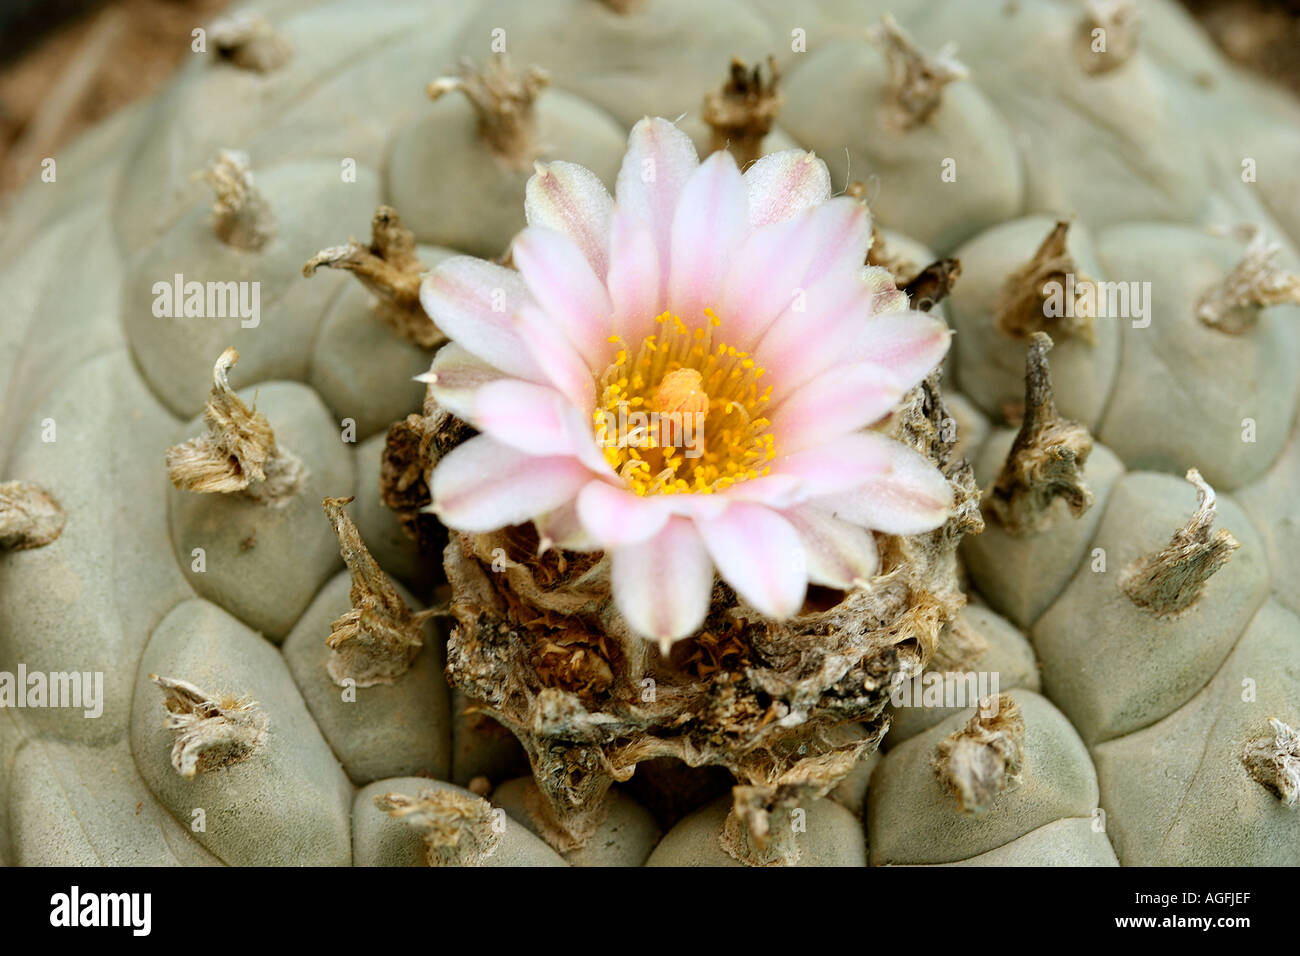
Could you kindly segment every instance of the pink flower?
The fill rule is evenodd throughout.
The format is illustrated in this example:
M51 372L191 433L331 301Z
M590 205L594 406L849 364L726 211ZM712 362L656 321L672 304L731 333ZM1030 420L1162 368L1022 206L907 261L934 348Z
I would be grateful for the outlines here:
M873 577L879 565L871 529L900 535L924 532L943 524L953 504L949 483L923 455L870 429L943 359L950 338L944 323L908 308L886 271L863 265L872 234L866 208L850 197L831 198L828 170L813 154L792 150L761 158L742 175L729 153L719 151L700 163L688 136L664 119L644 119L632 131L613 200L592 171L563 161L539 167L525 189L528 226L513 242L514 271L470 256L445 260L424 280L420 301L452 342L438 353L427 378L439 403L483 432L447 455L433 474L433 509L450 528L479 533L534 520L545 546L609 552L614 599L632 629L664 646L699 629L710 601L714 570L755 609L775 619L799 611L809 582L847 590Z

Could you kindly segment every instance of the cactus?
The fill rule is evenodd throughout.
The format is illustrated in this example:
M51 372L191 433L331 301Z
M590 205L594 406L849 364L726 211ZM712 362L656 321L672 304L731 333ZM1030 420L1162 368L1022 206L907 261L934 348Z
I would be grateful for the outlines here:
M57 158L57 181L32 184L10 207L0 249L7 355L0 369L0 702L0 863L384 865L1002 865L1299 864L1300 482L1300 107L1226 64L1173 0L973 4L944 0L659 0L352 4L263 0L209 26L207 45L158 98L118 114ZM655 413L618 443L619 413ZM698 459L686 457L686 421L699 423Z

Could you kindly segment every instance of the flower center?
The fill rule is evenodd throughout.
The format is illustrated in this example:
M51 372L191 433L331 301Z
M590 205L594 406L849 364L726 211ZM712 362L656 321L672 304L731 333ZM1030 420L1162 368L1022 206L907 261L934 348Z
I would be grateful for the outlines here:
M666 312L656 318L660 331L645 338L633 352L618 335L608 341L621 347L598 383L598 397L592 428L608 462L637 494L714 493L738 482L767 474L776 453L769 420L761 415L772 388L760 389L759 380L764 373L749 355L713 338L721 322L711 309L704 309L708 324L690 330L677 315Z

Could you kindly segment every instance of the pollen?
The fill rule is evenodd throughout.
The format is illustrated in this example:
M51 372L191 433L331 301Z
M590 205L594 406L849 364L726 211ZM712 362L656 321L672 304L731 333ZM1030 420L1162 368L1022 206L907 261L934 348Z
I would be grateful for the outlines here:
M618 347L614 359L601 377L592 427L605 459L638 495L695 493L710 494L770 472L769 462L776 456L775 442L763 410L770 399L771 387L759 388L758 381L764 372L749 354L718 339L723 323L712 309L705 309L700 325L689 326L670 311L655 317L657 332L634 346L613 335L609 343Z

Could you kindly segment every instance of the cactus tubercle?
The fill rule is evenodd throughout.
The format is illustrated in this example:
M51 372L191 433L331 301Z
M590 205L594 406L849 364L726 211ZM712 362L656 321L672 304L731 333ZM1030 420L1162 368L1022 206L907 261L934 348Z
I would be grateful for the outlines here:
M934 768L941 782L955 797L963 814L977 815L988 810L1000 795L1016 789L1023 782L1025 723L1018 704L1004 693L996 698L987 697L980 700L976 711L965 727L944 738L935 749Z
M1083 425L1061 417L1055 409L1050 368L1046 356L1053 343L1046 333L1034 332L1027 355L1025 416L1002 469L986 497L985 508L1008 532L1018 535L1044 530L1053 518L1051 506L1058 499L1064 499L1076 519L1091 507L1093 497L1084 477L1084 467L1093 447L1093 438Z
M1097 282L1080 272L1067 247L1069 221L1061 220L1056 223L1030 259L1007 277L994 306L994 321L1000 331L1014 338L1026 338L1039 331L1045 331L1058 338L1068 336L1092 344L1096 341L1093 326L1096 310ZM1057 298L1057 294L1073 288L1073 302L1068 304ZM1052 301L1058 301L1062 308L1052 308Z
M322 506L338 537L341 552L352 578L350 598L353 607L333 622L327 644L333 650L326 669L337 685L345 686L350 679L358 688L393 683L408 670L424 644L423 623L437 612L433 609L412 613L367 548L356 526L344 509L354 498L324 498Z
M1198 507L1185 526L1177 531L1164 548L1139 558L1125 568L1119 579L1119 586L1136 605L1161 618L1176 618L1191 609L1200 599L1208 581L1230 558L1240 545L1228 529L1213 530L1216 517L1216 494L1195 468L1186 473L1186 479L1198 489Z
M149 678L164 694L167 713L165 725L175 736L170 760L178 773L191 779L197 774L234 765L250 758L263 746L269 727L269 717L250 696L213 695L186 681L149 674Z
M16 551L42 547L55 541L61 534L67 517L61 505L48 491L34 484L20 481L0 482L0 551Z
M540 149L535 106L537 98L549 83L549 75L536 65L521 73L514 70L506 54L500 53L491 57L481 69L468 60L463 60L459 75L439 77L428 85L426 93L434 101L455 90L465 95L477 115L479 134L492 150L508 167L524 171L538 158Z
M715 151L729 148L741 168L762 156L762 142L771 131L784 99L778 87L780 75L775 59L768 57L768 78L764 79L761 65L756 65L751 69L739 58L732 59L727 80L720 89L710 91L705 97L702 116L711 131L710 150Z
M250 409L231 388L228 381L229 370L238 362L239 354L234 348L226 348L214 365L214 383L204 414L207 433L167 449L166 460L170 481L179 489L200 493L242 493L262 504L277 506L284 504L296 493L306 476L306 469L298 458L278 444L267 418L254 408Z
M321 267L347 270L353 273L362 284L376 296L375 315L397 335L423 348L433 348L447 339L428 316L419 302L419 287L426 270L417 257L415 235L404 226L398 213L391 206L381 205L373 216L371 242L366 245L352 238L347 244L325 248L303 265L303 276L310 277Z
M222 149L204 171L203 177L216 194L213 206L214 230L221 241L234 248L255 253L265 247L276 236L277 226L268 203L256 187L248 155L242 151Z

